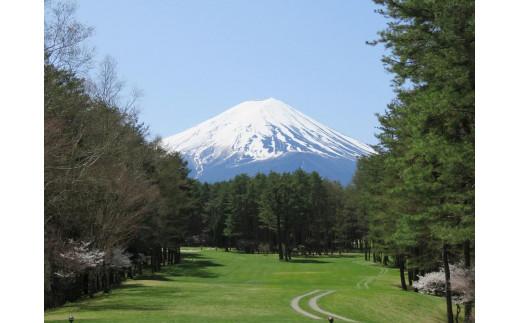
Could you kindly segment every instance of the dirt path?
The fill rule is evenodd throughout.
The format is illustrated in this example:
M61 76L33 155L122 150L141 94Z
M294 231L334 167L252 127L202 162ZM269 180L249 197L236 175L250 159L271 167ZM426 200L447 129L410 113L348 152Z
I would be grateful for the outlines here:
M330 290L316 296L309 300L309 305L314 311L330 316L334 317L335 319L342 320L348 322L357 322L357 321L343 317L333 313L325 311L318 307L317 302L318 299L331 293L335 290ZM321 291L322 290L314 290L314 291L298 296L291 301L291 307L296 311L304 315L314 319L324 319L322 318L302 310L299 306L299 301L303 298Z
M368 284L374 279L373 275L372 277L367 277L358 282L357 281L356 287L357 289L361 289L361 285L363 282L365 289L369 289L369 288Z
M361 284L363 284L365 288L366 289L370 289L368 285L375 278L379 276L383 276L387 274L388 272L388 268L381 268L377 276L372 276L366 277L358 282L357 283L356 285L357 289L361 289Z
M305 311L300 308L298 304L300 300L300 299L318 292L321 290L317 290L301 295L295 298L291 301L291 307L296 311L304 315L314 319L323 319L319 317Z
M335 290L331 290L317 296L316 296L309 300L309 304L311 308L317 312L330 316L334 317L334 319L342 320L348 322L357 322L357 321L347 318L338 315L330 312L325 311L318 307L317 302L318 299L331 293Z

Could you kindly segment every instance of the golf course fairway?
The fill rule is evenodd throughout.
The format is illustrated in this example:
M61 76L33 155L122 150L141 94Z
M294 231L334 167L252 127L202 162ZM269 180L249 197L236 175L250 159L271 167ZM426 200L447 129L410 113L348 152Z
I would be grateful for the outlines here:
M445 322L445 301L440 298L400 289L399 270L364 260L364 255L352 253L307 257L297 256L290 262L280 262L277 255L248 254L205 248L183 248L182 261L179 265L162 267L161 273L146 272L135 279L128 279L108 294L99 293L93 298L87 298L44 312L45 322L67 322L68 315L74 315L74 323L89 322L125 323L140 322L295 322L327 322L328 314L334 314L335 322L353 321L362 322Z

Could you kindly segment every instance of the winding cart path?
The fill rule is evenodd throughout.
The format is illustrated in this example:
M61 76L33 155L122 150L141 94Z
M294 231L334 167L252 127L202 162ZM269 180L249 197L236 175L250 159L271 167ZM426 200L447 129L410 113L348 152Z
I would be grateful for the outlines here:
M322 297L334 292L334 290L329 290L316 296L309 300L309 306L315 311L319 313L334 317L336 319L348 322L357 322L357 321L337 315L337 314L325 311L320 308L317 304L317 300ZM303 298L321 291L322 290L314 290L314 291L295 297L291 302L291 307L296 311L308 317L315 319L324 319L322 318L310 313L303 310L299 307L299 301Z

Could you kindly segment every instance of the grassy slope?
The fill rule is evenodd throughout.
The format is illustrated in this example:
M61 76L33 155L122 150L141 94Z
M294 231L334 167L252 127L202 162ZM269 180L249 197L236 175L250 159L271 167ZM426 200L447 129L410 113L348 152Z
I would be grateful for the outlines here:
M331 257L295 258L293 262L279 262L276 255L252 255L219 251L213 249L196 252L184 252L181 266L167 267L159 274L145 276L138 280L129 280L109 295L98 294L94 299L87 299L56 309L45 311L45 322L64 322L69 314L73 314L78 322L282 322L308 322L315 321L294 311L290 306L291 300L295 297L317 289L336 291L319 299L318 305L324 310L363 322L445 322L445 302L441 299L412 292L404 292L399 289L398 269L386 270L382 267L363 260L363 255L351 254ZM300 308L315 314L307 303L317 293L300 300Z

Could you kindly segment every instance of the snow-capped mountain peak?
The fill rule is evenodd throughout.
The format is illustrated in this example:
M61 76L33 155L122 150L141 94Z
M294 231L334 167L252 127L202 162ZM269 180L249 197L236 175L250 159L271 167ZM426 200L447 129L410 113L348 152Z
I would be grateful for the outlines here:
M279 100L272 98L264 100L256 100L243 102L212 118L180 133L164 139L163 144L171 151L179 151L188 161L196 173L196 177L201 176L206 169L219 165L227 168L231 168L250 163L276 158L292 153L304 153L313 154L328 158L344 158L354 161L361 155L375 153L370 147L358 141L348 137L318 122Z

